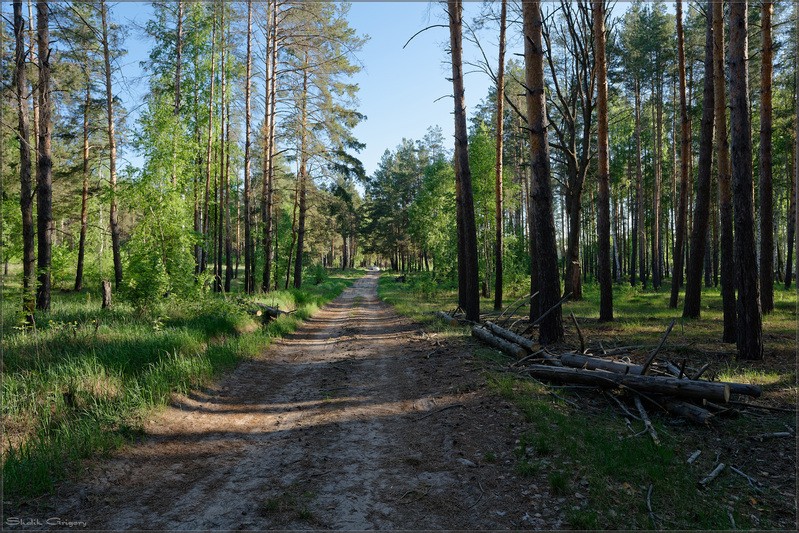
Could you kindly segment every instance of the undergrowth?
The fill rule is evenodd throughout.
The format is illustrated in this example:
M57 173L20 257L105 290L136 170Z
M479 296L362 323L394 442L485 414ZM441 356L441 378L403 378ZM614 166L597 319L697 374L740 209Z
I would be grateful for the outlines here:
M36 316L36 327L5 328L2 340L3 355L2 412L4 424L3 447L4 500L16 504L50 491L56 482L80 468L81 460L116 448L141 434L140 425L147 413L166 404L173 393L185 393L202 386L243 359L258 355L272 339L289 333L363 273L350 271L320 278L300 290L282 290L245 298L293 312L264 324L235 303L236 296L205 295L192 300L168 299L156 311L143 312L119 300L108 310L100 310L99 301L85 293L54 293L51 313Z

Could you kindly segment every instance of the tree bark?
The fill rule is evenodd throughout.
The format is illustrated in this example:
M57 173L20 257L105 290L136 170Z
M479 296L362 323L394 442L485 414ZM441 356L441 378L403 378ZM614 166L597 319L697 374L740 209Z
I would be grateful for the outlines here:
M183 0L178 0L176 22L176 48L174 88L174 113L175 117L179 117L181 108L181 78L183 35L183 9L184 7ZM171 179L173 188L177 186L177 136L176 134L173 138L173 166Z
M202 272L206 271L211 242L209 233L210 229L210 187L212 171L213 124L213 119L215 76L216 26L216 14L214 5L212 20L211 51L210 66L211 64L209 97L208 104L208 123L206 153L206 173L202 227L203 241L202 258L200 270Z
M89 74L87 73L85 98L84 105L83 128L83 155L81 206L80 231L76 275L74 291L82 291L85 250L85 244L87 232L88 216L89 161L89 156L90 148L89 141L90 137L89 132L89 112L91 100L91 83Z
M462 0L448 0L447 7L449 21L454 107L456 211L458 241L458 259L459 303L468 320L478 321L480 304L479 298L478 259L471 174L468 157L466 117L462 63Z
M636 226L639 273L642 288L646 289L647 280L646 273L646 259L645 255L646 251L645 236L645 217L643 191L642 152L641 125L641 80L635 80L635 126L636 148ZM634 249L633 254L637 253Z
M274 0L271 6L271 24L269 30L266 59L266 66L264 136L263 171L261 205L263 232L263 242L264 264L261 288L263 292L269 292L272 266L272 244L274 231L273 218L273 198L274 186L273 181L274 127L275 120L277 47L277 18L278 2ZM275 238L275 260L277 260L277 242ZM275 279L275 288L277 288L277 279Z
M252 44L252 0L247 0L247 26L246 49L245 96L245 140L243 190L244 212L244 267L245 271L244 282L244 291L249 294L254 292L252 265L253 253L251 242L251 228L250 189L251 111Z
M606 45L605 10L605 0L593 0L593 21L595 45L593 50L596 55L595 63L597 72L598 142L598 215L597 219L599 280L600 288L600 321L613 321L613 303L612 282L610 268L610 208L608 114L608 95Z
M504 125L505 41L507 10L507 0L501 0L499 47L499 55L496 85L497 91L497 119L496 144L495 193L495 279L494 310L501 310L503 298L503 218L503 153Z
M20 188L20 203L22 222L23 252L23 311L29 315L33 313L35 297L34 292L36 283L35 272L35 258L33 215L33 205L34 195L32 183L31 139L29 128L28 103L26 97L27 87L25 53L25 22L22 15L22 5L21 0L17 0L13 2L15 45L15 70L14 74L15 94L17 100L18 122Z
M36 308L43 311L49 311L51 291L51 262L53 226L52 211L52 176L51 131L50 59L49 22L49 6L47 0L37 0L37 42L39 65L38 94L39 112L39 125L37 149L38 160L36 193L37 197L37 260L38 280Z
M759 167L760 233L760 264L759 268L761 291L761 308L763 313L770 313L774 307L773 285L774 281L774 247L772 157L772 82L773 60L772 23L773 2L763 0L761 14L761 33L762 37L761 60L761 81Z
M112 249L114 268L115 286L118 290L123 279L120 243L120 230L118 222L116 194L117 179L116 170L116 146L111 68L111 60L109 46L109 31L107 17L107 5L105 0L101 0L102 41L105 70L106 100L107 121L108 123L107 130L109 146L109 176L110 198L110 225L112 241Z
M731 148L731 172L734 204L735 259L738 296L736 304L737 316L737 338L738 358L746 360L761 360L763 355L762 334L762 320L760 302L760 291L754 232L755 225L754 212L751 128L748 86L747 13L748 1L730 3L730 58Z
M713 25L711 0L708 4L706 10L707 15L706 32L704 81L699 154L696 187L696 198L690 244L689 262L687 266L686 283L683 318L699 318L701 309L702 270L706 258L711 192L712 155L713 143L714 113L713 56Z
M715 132L719 188L720 236L721 260L720 258L721 290L723 309L723 342L731 343L736 342L735 278L733 224L733 215L730 182L730 163L726 111L725 63L723 2L713 2L714 46L714 76Z
M299 205L297 231L296 256L294 263L294 270L293 287L299 289L302 283L303 254L304 250L304 241L307 205L307 150L306 146L307 124L308 73L309 65L307 51L306 53L303 72L302 97L301 107L300 142L298 185L298 207Z
M220 108L220 117L218 173L218 200L216 216L215 276L215 292L222 292L224 288L222 276L224 259L224 242L225 228L224 224L227 208L226 201L227 175L225 167L225 154L229 151L225 141L226 127L229 122L226 112L227 33L226 16L226 3L222 1L220 21L221 30L220 39L220 91L221 95Z
M684 242L686 231L688 194L687 192L690 179L689 168L691 153L691 141L686 96L686 70L682 4L682 0L678 0L676 9L677 15L679 90L681 125L680 187L674 251L673 257L674 263L669 308L677 308L680 287L682 283L685 251Z
M789 210L787 214L787 254L785 268L785 279L784 281L786 290L791 288L793 273L793 253L796 225L796 189L797 185L794 173L796 152L796 148L792 146L791 163L788 170L789 192L790 196L789 205Z
M526 96L527 103L528 125L530 132L532 178L531 189L535 237L537 248L532 259L537 263L539 283L539 296L537 300L540 314L555 306L561 299L553 208L553 201L549 152L545 90L543 67L544 52L542 45L542 15L539 0L523 3L523 22L525 42ZM541 322L539 328L540 342L545 345L563 339L562 313L559 306Z

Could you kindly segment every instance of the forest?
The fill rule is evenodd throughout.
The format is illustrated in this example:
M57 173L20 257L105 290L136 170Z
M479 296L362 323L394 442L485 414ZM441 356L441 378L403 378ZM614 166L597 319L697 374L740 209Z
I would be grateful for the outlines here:
M387 147L371 172L361 154L374 142L355 133L368 119L359 100L363 49L371 39L349 23L351 6L345 2L276 0L152 2L147 22L131 29L117 14L119 6L106 2L18 0L2 3L0 139L4 465L5 490L17 505L52 490L81 460L140 439L149 413L235 369L299 327L343 292L355 291L359 307L363 282L383 270L374 290L402 314L427 324L433 311L447 311L463 324L479 323L524 300L515 310L541 351L573 342L568 312L581 340L609 342L650 345L673 318L698 355L715 346L718 365L748 365L785 386L775 409L795 409L795 345L799 144L797 5L790 2L540 0L488 1L464 7L460 0L429 3L430 24L405 37L404 50L414 50L420 35L434 33L442 44L437 53L452 94L444 94L453 122L427 125L426 134ZM139 82L146 87L140 100L129 99L126 55L149 42ZM488 81L486 94L470 92L469 109L464 95L475 76ZM612 524L572 518L564 523L591 528Z

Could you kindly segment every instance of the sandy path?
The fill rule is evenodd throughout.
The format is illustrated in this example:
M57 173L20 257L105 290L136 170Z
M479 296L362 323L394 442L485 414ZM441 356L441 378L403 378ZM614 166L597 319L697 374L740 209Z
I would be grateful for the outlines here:
M515 476L511 454L518 420L509 405L486 394L482 376L469 365L470 356L462 347L439 343L376 298L377 275L371 273L358 281L293 334L270 347L263 356L242 364L213 388L178 399L146 425L146 439L92 465L80 481L62 485L55 496L39 505L34 515L83 522L88 529L333 529L356 530L387 529L454 529L557 528L563 519L541 503L549 498L542 485Z

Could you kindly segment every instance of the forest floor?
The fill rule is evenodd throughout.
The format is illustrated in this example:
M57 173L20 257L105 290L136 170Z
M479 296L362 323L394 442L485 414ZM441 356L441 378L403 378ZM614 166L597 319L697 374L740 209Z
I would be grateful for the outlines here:
M494 396L471 353L458 343L441 342L377 299L377 274L366 275L287 338L275 342L264 354L243 364L211 388L175 397L170 406L145 423L145 438L102 459L92 461L80 480L60 484L54 494L15 509L17 522L35 529L55 523L90 529L508 529L553 529L565 527L565 508L587 505L584 495L567 504L567 497L551 495L546 484L522 479L511 451L520 434L521 418L510 402Z
M93 529L340 529L344 530L443 529L711 529L746 528L791 530L796 524L796 439L752 440L750 435L795 427L795 412L750 412L703 427L693 427L651 413L662 443L656 447L645 433L626 427L616 408L598 394L547 387L506 372L508 359L468 338L468 329L420 319L422 311L450 306L450 293L423 294L385 274L380 282L381 293L395 308L377 298L378 274L369 273L285 339L275 341L264 353L243 363L213 386L174 397L169 407L149 417L142 439L103 458L90 460L80 479L59 483L54 493L5 512L4 526L13 526L8 516L30 529L52 526ZM795 406L795 366L787 362L788 339L778 371L716 365L715 370L763 383L766 392L760 401L785 410ZM660 320L620 320L617 331L603 331L580 314L591 343L608 334L622 343L660 329ZM750 481L728 469L706 489L697 484L720 460L750 475ZM676 335L677 354L686 354L685 338ZM703 452L693 465L685 462L695 449Z

